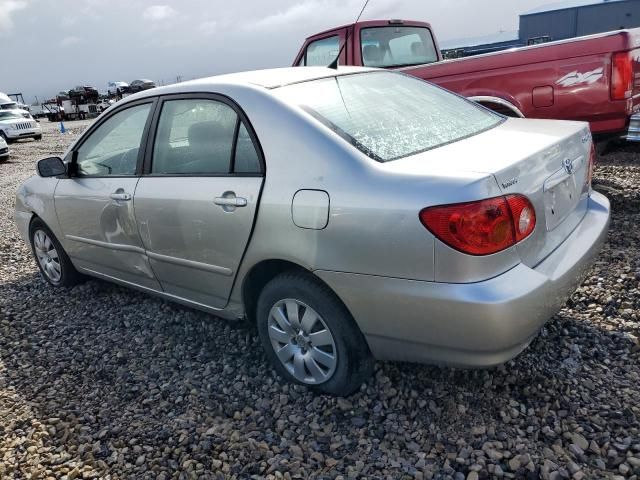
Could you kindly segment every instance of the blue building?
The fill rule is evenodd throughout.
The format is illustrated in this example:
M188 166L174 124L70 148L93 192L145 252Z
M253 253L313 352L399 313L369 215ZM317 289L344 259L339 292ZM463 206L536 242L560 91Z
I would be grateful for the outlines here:
M571 0L543 6L520 15L519 39L525 45L565 39L626 28L640 27L640 0Z
M486 37L485 41L479 42L478 38L443 42L441 47L445 58L451 58L474 55L516 47L566 39L620 29L640 27L640 0L566 0L561 2L545 5L520 15L519 32L502 32L496 35Z

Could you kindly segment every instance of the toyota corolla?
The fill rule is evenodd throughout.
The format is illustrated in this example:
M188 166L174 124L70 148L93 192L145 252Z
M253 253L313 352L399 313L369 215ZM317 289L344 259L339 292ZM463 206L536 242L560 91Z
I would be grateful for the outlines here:
M231 319L255 320L268 359L284 379L342 396L356 390L371 373L374 358L478 367L500 364L519 354L574 291L605 239L609 221L609 201L590 187L595 152L587 123L506 118L438 87L403 74L355 68L328 69L311 67L260 71L214 77L153 89L128 97L104 113L62 156L43 159L37 165L38 175L24 182L17 195L15 218L44 278L52 285L68 287L88 275L125 285Z

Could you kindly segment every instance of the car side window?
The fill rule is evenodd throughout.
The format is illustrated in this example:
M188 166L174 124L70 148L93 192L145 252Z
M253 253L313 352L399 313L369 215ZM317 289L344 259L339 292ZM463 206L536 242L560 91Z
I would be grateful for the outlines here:
M326 66L332 63L338 54L340 48L339 41L339 35L329 37L314 41L308 44L304 57L305 59L304 65L309 66Z
M236 147L235 151L234 172L237 173L260 173L261 169L259 157L255 146L243 121L241 122L238 130Z
M77 176L127 176L136 174L138 155L145 127L151 107L150 103L128 108L113 115L100 125L81 145L77 151L76 159L77 171Z
M203 99L167 100L163 105L155 138L151 173L184 175L195 174L225 174L230 173L234 137L238 116L231 107L219 101Z

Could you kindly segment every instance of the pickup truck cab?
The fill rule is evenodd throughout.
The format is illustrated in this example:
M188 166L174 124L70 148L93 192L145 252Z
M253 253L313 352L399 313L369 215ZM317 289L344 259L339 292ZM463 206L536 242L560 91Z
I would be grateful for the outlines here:
M601 140L623 137L630 141L640 141L640 29L622 30L452 60L443 60L433 29L427 22L396 20L376 20L359 22L331 29L308 37L294 60L294 66L329 65L341 49L339 65L365 66L399 70L407 74L427 80L476 101L493 110L508 116L517 117L588 121L596 139Z

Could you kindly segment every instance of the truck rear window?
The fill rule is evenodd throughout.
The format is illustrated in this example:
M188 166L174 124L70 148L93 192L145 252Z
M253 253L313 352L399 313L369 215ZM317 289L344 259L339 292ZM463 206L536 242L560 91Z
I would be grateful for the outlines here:
M362 62L363 66L378 67L399 67L437 62L438 58L432 35L429 29L425 27L397 26L390 26L386 27L378 27L362 28L360 35Z
M426 82L404 74L381 71L367 72L319 79L278 88L273 92L287 102L297 105L374 160L385 162L426 151L479 133L495 126L503 121L502 117L472 102Z

